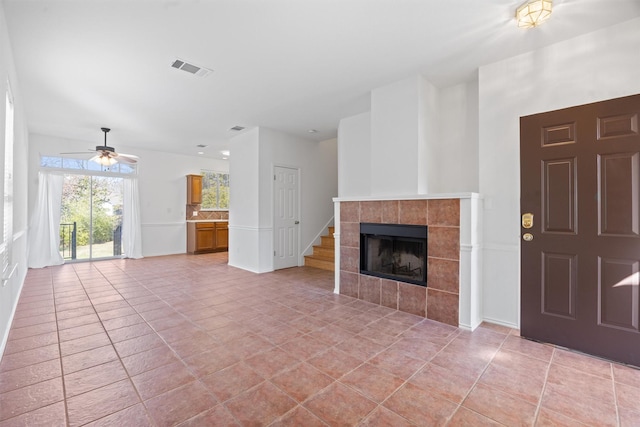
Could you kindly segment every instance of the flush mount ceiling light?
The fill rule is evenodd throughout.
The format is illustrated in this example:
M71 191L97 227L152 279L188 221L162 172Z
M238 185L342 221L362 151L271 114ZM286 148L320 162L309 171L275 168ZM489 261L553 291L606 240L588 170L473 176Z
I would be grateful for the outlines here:
M223 150L219 152L225 157L229 157L230 155L230 151L228 150Z
M519 28L531 28L536 27L549 19L552 12L552 0L530 0L516 9L516 17Z

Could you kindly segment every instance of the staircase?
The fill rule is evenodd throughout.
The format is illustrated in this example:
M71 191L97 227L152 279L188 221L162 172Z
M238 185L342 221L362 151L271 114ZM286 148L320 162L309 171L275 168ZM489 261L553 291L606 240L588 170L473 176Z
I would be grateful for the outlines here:
M328 235L321 236L321 245L313 245L313 255L305 256L305 266L313 267L325 270L334 271L335 264L334 263L335 258L334 253L334 239L333 235L334 231L334 227L328 227Z

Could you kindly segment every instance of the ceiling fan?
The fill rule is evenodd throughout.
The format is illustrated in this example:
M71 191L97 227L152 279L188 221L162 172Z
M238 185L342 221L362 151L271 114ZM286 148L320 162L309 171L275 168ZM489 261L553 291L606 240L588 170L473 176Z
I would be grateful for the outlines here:
M134 155L121 153L117 153L113 147L107 146L107 134L111 129L104 127L100 129L104 132L104 144L95 147L96 154L88 160L96 162L104 166L111 166L116 163L119 162L131 164L136 164L139 158ZM81 154L76 152L74 153L61 153L64 154Z

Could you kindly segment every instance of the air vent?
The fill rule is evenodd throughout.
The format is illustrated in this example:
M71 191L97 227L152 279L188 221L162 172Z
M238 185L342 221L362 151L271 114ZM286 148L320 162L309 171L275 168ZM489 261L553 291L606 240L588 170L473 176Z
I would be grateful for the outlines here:
M175 59L171 64L171 67L177 69L182 70L189 73L199 77L205 77L214 71L213 70L203 67L195 65L179 59Z
M240 131L245 129L245 127L239 126L237 125L233 127L229 130L237 131Z

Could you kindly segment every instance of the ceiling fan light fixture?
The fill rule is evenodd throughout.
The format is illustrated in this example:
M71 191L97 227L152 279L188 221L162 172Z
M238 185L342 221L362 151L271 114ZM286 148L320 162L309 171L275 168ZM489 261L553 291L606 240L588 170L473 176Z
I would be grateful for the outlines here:
M101 154L91 159L101 165L106 167L111 166L117 163L118 162L116 158L110 156L105 154Z
M552 12L552 0L530 0L516 9L516 19L519 28L534 28L545 22L549 19Z

